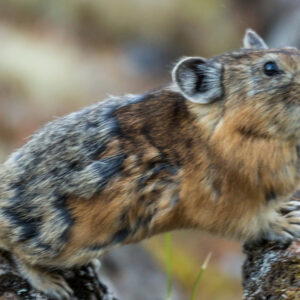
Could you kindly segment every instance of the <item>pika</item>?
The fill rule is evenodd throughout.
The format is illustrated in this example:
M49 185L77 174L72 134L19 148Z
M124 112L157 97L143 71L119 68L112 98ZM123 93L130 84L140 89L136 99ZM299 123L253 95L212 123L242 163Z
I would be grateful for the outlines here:
M180 60L172 70L172 83L161 89L137 96L113 97L53 121L35 133L25 145L14 153L0 167L0 247L12 253L19 268L33 286L55 299L72 299L72 291L64 280L51 270L83 265L120 245L136 242L156 234L172 230L188 228L204 230L211 233L241 241L266 239L286 242L300 238L300 201L287 199L300 187L300 51L293 48L269 49L263 39L252 30L248 30L244 38L244 48L208 59L197 57L187 57Z

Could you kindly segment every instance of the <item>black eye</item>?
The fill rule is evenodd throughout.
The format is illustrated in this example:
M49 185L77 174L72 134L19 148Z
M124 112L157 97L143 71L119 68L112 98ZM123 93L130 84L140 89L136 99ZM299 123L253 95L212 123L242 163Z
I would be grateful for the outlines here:
M264 63L264 65L263 70L265 74L266 75L272 77L270 76L274 76L280 73L281 73L281 72L278 66L275 62L271 61Z

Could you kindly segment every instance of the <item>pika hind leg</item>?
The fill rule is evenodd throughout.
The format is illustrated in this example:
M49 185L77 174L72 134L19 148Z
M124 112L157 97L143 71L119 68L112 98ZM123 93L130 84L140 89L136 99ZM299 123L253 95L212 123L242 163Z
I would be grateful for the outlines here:
M16 262L19 270L30 283L33 287L39 290L44 293L48 296L54 299L61 300L67 300L72 299L73 292L72 290L62 276L50 272L39 267L28 264L20 261L16 258Z

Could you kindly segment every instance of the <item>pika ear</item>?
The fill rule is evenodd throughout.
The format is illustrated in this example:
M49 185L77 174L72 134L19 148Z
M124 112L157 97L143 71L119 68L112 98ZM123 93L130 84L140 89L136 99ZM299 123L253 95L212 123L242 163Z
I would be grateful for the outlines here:
M247 29L243 40L243 47L247 49L268 49L268 47L264 40L254 31L250 29Z
M188 57L179 61L173 69L172 74L173 81L177 86L182 94L189 100L196 103L206 104L217 100L222 97L223 91L221 82L222 72L222 65L216 62L199 57Z

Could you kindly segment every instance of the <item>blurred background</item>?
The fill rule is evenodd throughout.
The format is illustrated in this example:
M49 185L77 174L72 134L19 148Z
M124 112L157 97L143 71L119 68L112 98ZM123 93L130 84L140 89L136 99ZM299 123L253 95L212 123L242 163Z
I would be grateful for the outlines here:
M219 53L241 47L243 35L247 26L255 29L274 47L285 45L300 47L300 2L296 0L101 0L10 0L0 2L0 163L12 151L23 144L36 129L49 120L105 98L110 94L141 93L170 81L169 73L175 60L184 55L212 56ZM172 254L174 284L172 299L188 299L195 279L207 254L212 251L212 259L200 282L198 299L211 300L230 300L241 299L242 290L240 280L243 255L239 244L222 240L202 233L188 231L172 233ZM103 259L102 273L121 300L165 300L167 287L165 272L165 236L158 236L137 246L126 247L112 252Z

